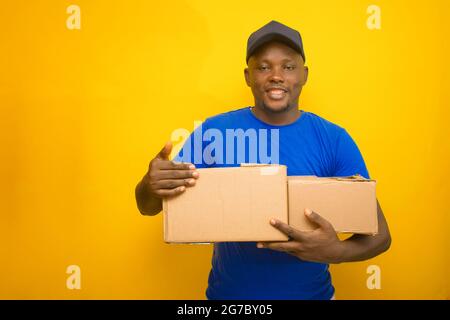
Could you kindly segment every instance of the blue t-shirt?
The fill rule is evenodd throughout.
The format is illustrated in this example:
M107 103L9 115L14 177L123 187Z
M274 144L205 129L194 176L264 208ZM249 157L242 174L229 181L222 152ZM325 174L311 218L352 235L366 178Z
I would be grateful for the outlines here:
M260 163L279 163L287 166L288 175L315 175L320 177L335 176L347 176L358 174L370 179L362 156L356 144L346 130L310 112L302 111L300 117L292 124L281 126L273 126L258 119L248 107L210 117L197 128L186 142L183 148L174 160L195 163L196 168L238 166L243 162ZM214 250L206 294L208 299L329 299L335 294L327 264L303 261L289 254L268 249L258 249L255 242L225 242L214 244ZM244 146L238 144L238 137L244 137ZM230 137L235 138L234 144L229 144Z

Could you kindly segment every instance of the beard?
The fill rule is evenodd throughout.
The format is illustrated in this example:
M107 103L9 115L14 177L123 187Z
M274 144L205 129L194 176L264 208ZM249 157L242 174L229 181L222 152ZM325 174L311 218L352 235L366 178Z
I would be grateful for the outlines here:
M262 103L262 109L266 111L267 113L278 114L283 113L289 111L292 107L288 102L286 105L279 109L275 109L275 110L266 105L263 101Z

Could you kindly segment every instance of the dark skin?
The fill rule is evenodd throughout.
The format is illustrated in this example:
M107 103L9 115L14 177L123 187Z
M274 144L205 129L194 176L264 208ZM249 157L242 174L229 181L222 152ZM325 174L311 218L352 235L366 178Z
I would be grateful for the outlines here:
M248 67L244 71L245 78L247 85L251 88L255 102L255 107L253 111L256 117L267 123L274 125L285 125L294 122L300 115L298 108L300 93L308 78L308 69L304 64L302 56L294 50L284 44L276 42L270 42L260 48L250 58L248 62ZM281 98L271 97L270 90L274 88L281 88L284 92Z
M255 102L255 107L251 110L260 120L273 125L286 125L292 123L301 116L298 106L301 91L307 80L308 70L300 54L282 43L276 42L269 42L252 55L244 72L246 83L251 88ZM290 237L288 242L272 242L258 243L258 247L285 252L305 261L328 263L337 263L366 260L378 255L390 247L391 239L387 223L380 206L377 201L379 232L376 236L354 235L344 241L340 241L331 224L317 213L305 209L305 215L318 226L315 230L308 232L301 232L278 220L269 221L273 226ZM173 145L169 141L150 163L148 171L138 184L135 191L138 207L141 213L147 215L155 215L162 210L162 198L176 196L184 192L187 187L194 187L199 174L194 165L188 163L178 164L168 159Z
M360 261L366 260L374 257L389 249L391 241L389 230L384 215L378 202L377 201L378 217L378 223L379 233L373 236L369 235L353 235L349 238L343 241L339 239L331 224L317 213L313 212L309 209L305 209L305 214L308 219L316 224L317 228L313 231L303 232L296 229L278 220L274 219L270 221L271 225L279 230L289 236L290 240L286 242L261 242L257 244L258 248L266 248L287 253L305 261L336 264L345 262Z
M167 142L160 152L150 162L148 171L136 187L135 194L138 207L141 213L145 215L157 215L162 209L162 198L176 196L184 192L186 188L194 186L199 174L194 165L190 163L176 163L168 159L172 149L172 142Z

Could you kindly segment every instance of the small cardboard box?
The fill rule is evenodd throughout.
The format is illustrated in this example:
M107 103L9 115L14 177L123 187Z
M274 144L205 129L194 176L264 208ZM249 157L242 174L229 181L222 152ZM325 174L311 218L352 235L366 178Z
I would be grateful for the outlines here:
M329 221L337 232L348 233L370 234L372 235L377 234L378 230L377 209L377 204L375 188L377 183L373 180L369 180L359 175L350 177L342 178L335 177L327 178L312 176L288 176L289 224L300 231L309 231L318 227L309 221L304 212L304 208L309 208Z
M198 169L199 177L194 187L188 187L184 193L175 197L163 200L164 230L164 241L168 243L193 243L239 241L279 241L288 240L287 236L269 224L270 218L276 218L287 223L288 217L287 182L286 167L279 165L247 165L239 167Z

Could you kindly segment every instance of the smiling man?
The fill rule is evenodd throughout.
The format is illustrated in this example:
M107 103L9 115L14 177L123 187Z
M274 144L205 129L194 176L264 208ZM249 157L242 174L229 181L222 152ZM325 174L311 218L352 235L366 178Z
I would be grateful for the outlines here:
M262 121L275 125L286 125L296 120L300 115L298 108L300 94L303 86L307 82L308 68L304 66L305 58L301 37L299 33L275 21L273 21L251 35L248 41L246 59L248 66L244 71L247 85L251 88L255 101L255 108L251 110Z
M287 166L289 175L346 176L357 174L370 178L360 150L345 129L310 112L299 110L299 96L308 76L302 40L299 32L273 20L252 34L248 39L246 60L249 67L244 70L245 79L254 96L254 107L243 108L209 118L202 125L203 129L212 129L226 136L227 130L277 130L277 148L279 163ZM291 240L281 243L228 242L215 244L206 294L209 299L331 299L335 294L327 264L366 260L378 255L389 248L391 240L389 230L382 210L378 204L379 233L375 236L355 235L341 242L331 224L315 212L305 210L304 214L318 226L313 232L301 232L279 221L269 221L272 225L288 235ZM245 152L246 156L239 159L248 159L248 153L257 152L255 146L246 145L244 150L224 148L225 152L232 154L233 163L219 164L203 159L194 162L194 149L206 150L205 141L194 141L195 131L174 162L168 159L172 146L169 142L150 163L148 171L136 187L136 201L141 214L154 215L161 212L162 197L175 196L185 191L187 187L194 187L200 173L195 168L226 166L240 166L237 152ZM190 163L179 163L180 159L186 161L186 154ZM255 158L262 163L258 153ZM184 149L190 152L182 155ZM258 140L257 147L262 144Z

